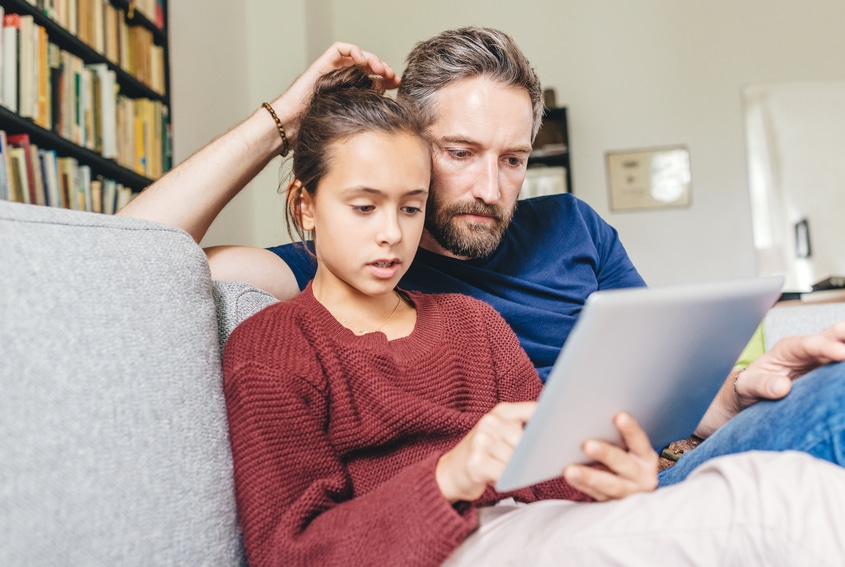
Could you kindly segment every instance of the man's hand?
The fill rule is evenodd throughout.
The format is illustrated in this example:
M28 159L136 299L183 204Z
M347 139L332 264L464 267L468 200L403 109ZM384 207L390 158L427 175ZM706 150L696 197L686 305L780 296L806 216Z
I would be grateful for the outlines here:
M736 380L736 389L738 405L743 409L762 399L781 399L791 391L792 381L827 363L845 360L845 321L841 321L816 334L786 337L777 342L774 347L750 365Z
M593 467L581 465L570 465L564 469L563 476L572 486L598 501L618 499L640 492L654 491L658 484L658 457L645 433L631 416L625 413L619 413L614 418L614 423L622 435L627 450L603 441L589 440L584 443L583 450L588 457L605 466L609 470L601 470Z
M524 426L536 409L536 402L519 402L517 403L500 403L481 418L475 426L453 449L441 456L436 467L436 479L441 491L450 502L471 501L480 497L488 486L499 479L517 444L522 437Z
M841 321L816 334L783 337L773 347L744 370L736 369L731 373L696 430L696 434L704 439L742 410L763 399L781 399L791 391L792 382L807 373L827 363L845 360L845 321Z
M364 51L355 45L347 43L337 42L332 45L300 75L282 95L272 104L283 121L287 136L294 140L298 130L300 117L307 107L316 82L321 76L333 70L353 65L359 66L376 79L376 86L384 91L398 87L400 79L389 65L374 54Z

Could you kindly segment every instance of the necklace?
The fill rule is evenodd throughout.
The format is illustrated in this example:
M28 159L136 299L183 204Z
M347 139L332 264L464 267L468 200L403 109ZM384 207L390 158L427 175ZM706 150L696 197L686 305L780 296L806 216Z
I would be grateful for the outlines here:
M367 334L381 331L392 319L397 312L401 302L401 297L399 293L393 290L397 297L397 302L389 316L377 329L370 331L354 327L350 322L342 318L338 317L339 321L356 335L361 336Z

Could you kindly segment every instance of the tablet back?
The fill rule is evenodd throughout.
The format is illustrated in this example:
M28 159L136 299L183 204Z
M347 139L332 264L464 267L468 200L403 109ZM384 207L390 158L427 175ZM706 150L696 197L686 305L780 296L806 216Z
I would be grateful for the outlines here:
M589 438L606 440L621 445L621 437L612 423L613 414L624 410L631 414L645 430L656 450L691 435L761 320L780 294L784 278L776 276L733 281L659 288L642 288L601 291L591 294L548 378L535 414L526 427L522 438L496 487L500 491L515 489L559 476L566 465L575 462L588 462L580 447Z

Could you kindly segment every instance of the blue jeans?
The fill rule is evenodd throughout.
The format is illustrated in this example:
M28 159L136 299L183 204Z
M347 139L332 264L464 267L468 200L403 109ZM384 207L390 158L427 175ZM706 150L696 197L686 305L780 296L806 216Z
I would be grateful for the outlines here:
M693 450L683 456L676 464L658 475L661 488L684 480L692 470L707 460L723 455L753 450L775 451L798 450L845 467L845 361L821 367L795 381L790 394L782 400L759 402L741 412Z

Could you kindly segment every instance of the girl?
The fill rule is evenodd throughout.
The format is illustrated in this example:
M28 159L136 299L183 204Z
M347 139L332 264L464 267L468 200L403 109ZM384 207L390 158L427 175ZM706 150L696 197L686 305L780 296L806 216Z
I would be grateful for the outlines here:
M297 298L269 307L241 324L230 337L225 352L225 384L239 511L250 565L441 564L478 525L478 509L509 497L525 503L542 499L605 500L657 487L657 457L644 434L629 416L620 415L616 422L631 452L598 442L585 443L586 452L610 471L578 466L568 468L563 478L504 495L492 489L534 408L542 384L511 329L493 309L477 300L457 295L426 295L395 288L414 257L422 231L432 163L425 120L374 90L371 78L354 67L330 73L318 81L309 109L303 117L293 159L293 179L288 187L289 221L301 238L311 232L318 266L315 278Z

